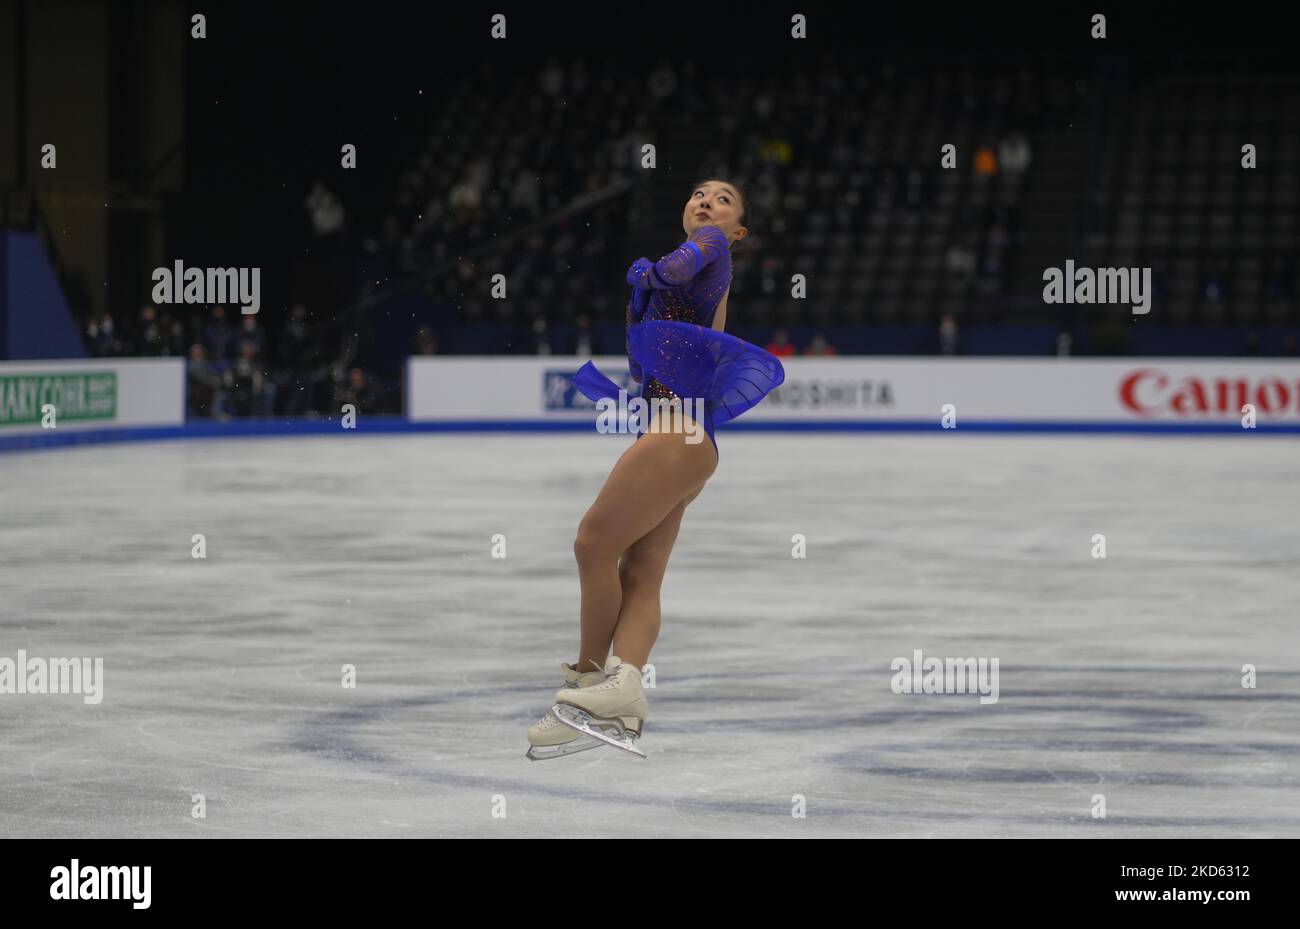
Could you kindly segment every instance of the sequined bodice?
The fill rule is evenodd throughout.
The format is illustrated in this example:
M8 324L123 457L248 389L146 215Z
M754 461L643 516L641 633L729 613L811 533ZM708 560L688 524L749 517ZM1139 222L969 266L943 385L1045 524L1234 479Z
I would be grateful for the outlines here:
M730 255L713 262L694 278L680 286L655 291L650 296L650 305L646 309L645 320L675 320L681 322L692 322L700 326L714 326L714 314L731 284L732 267Z
M680 249L661 260L662 276L669 280L687 278L681 284L652 292L644 319L662 319L694 323L711 328L717 307L730 286L733 272L729 245L724 235L714 227L704 227L691 239L701 251L707 263L693 277L689 277L691 254ZM679 261L681 265L680 271L675 265Z

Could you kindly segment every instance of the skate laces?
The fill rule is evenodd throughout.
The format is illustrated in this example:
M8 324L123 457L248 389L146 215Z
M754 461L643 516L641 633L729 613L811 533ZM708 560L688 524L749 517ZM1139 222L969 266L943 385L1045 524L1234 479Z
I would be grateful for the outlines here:
M624 668L629 666L620 664L613 672L609 674L601 684L596 685L596 689L603 690L617 689L620 685L619 678Z

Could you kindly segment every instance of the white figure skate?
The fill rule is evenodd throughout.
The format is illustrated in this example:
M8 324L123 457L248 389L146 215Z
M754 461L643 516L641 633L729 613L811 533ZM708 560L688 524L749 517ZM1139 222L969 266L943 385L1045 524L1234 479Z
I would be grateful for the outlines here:
M557 701L551 711L561 724L642 758L647 754L634 743L639 737L649 710L641 680L641 668L623 662L616 656L611 656L606 663L604 681L588 687L563 689L557 692Z
M583 733L561 723L551 711L528 730L530 747L525 756L534 761L560 757L599 747L603 744L601 740ZM576 689L601 683L606 677L604 670L596 670L580 673L572 666L562 662L561 666L565 680L565 689Z

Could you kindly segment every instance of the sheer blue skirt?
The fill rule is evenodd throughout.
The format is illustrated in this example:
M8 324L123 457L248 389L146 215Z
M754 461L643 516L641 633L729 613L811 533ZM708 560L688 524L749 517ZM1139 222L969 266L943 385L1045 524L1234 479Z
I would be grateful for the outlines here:
M691 323L667 320L648 320L628 327L628 351L644 373L640 397L702 400L704 415L702 425L716 449L715 426L743 415L783 382L785 371L779 360L766 350L723 332ZM620 388L589 361L574 375L574 386L592 401L618 398Z

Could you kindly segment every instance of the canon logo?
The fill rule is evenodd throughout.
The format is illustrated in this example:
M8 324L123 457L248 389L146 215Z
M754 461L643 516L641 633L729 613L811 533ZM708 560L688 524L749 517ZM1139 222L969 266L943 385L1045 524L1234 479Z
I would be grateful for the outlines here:
M1193 376L1175 378L1157 368L1144 368L1133 371L1120 382L1119 392L1123 406L1144 417L1170 413L1177 416L1220 415L1239 415L1246 404L1253 404L1260 415L1300 413L1300 381L1288 382L1277 376L1253 378L1243 376L1204 379Z

